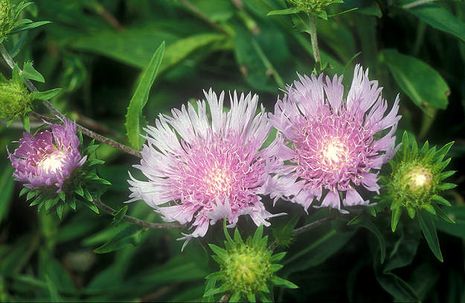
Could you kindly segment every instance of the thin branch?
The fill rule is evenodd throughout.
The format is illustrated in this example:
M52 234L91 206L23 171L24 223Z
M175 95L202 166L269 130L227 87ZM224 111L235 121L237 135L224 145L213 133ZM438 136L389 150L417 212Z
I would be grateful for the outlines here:
M334 219L330 216L329 216L318 220L305 225L294 230L294 235L298 235L310 230L318 227L322 224L329 220Z
M115 29L115 30L120 31L124 29L123 27L116 17L107 10L103 5L96 1L93 4L93 9L94 7L96 13L106 22Z
M300 227L293 230L293 235L296 236L301 234L305 232L316 228L320 226L327 221L328 221L334 218L332 216L328 216ZM277 248L279 244L278 244L277 240L276 240L272 242L270 246L270 249L273 250Z
M405 9L410 9L419 6L435 2L437 0L419 0L403 5L402 8Z
M180 228L183 226L177 223L157 223L147 222L145 221L132 216L126 215L124 215L123 219L130 223L141 226L141 227L151 229L171 229ZM104 203L99 199L94 199L94 203L98 208L106 213L112 215L116 215L117 211L108 205Z
M79 124L76 124L78 129L85 135L96 140L100 142L111 146L133 156L141 158L140 152L131 148L132 147L127 146L107 137L101 135ZM43 101L42 104L49 110L52 115L64 120L68 118L57 109L48 101ZM5 61L12 70L16 65L12 58L4 46L0 43L0 51ZM30 80L24 79L25 84L31 92L37 92L38 90ZM50 122L50 118L44 119L44 116L41 118L49 122Z
M193 4L187 0L180 0L180 3L192 12L194 15L208 24L212 27L223 33L228 34L228 32L223 28L213 21Z

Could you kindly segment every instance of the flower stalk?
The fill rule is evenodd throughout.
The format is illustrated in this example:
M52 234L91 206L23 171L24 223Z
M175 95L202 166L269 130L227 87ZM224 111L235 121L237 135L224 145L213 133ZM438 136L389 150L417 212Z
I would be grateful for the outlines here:
M183 226L177 223L154 223L145 221L129 215L123 215L122 219L123 219L129 223L134 224L146 229L163 229L180 228ZM118 211L109 206L99 199L94 199L94 203L99 209L108 214L114 216L118 213Z
M313 15L309 15L309 32L311 40L312 50L316 66L320 66L319 67L321 71L322 66L321 64L321 60L318 42L316 19L317 17Z

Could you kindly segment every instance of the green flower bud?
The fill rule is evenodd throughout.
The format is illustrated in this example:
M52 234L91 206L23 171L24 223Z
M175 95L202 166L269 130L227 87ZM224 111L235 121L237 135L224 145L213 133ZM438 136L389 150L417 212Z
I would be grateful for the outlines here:
M220 265L220 271L207 276L207 288L204 296L207 297L225 293L231 295L230 302L247 300L255 302L257 296L263 301L270 301L269 296L271 292L270 288L274 285L291 288L298 288L295 284L274 275L282 266L274 263L279 261L285 256L285 252L273 255L272 251L268 246L268 237L263 235L263 226L259 226L253 237L250 237L244 242L238 230L235 231L234 240L230 237L228 232L225 229L226 240L224 249L212 244L209 245L215 254L212 258Z
M0 0L0 41L10 32L13 27L15 22L14 17L14 9L12 3L11 5L11 0Z
M0 119L9 121L24 117L27 114L31 111L31 105L32 99L27 89L19 78L0 82Z
M409 216L413 219L417 211L423 210L435 215L442 215L443 213L438 205L450 206L450 203L439 195L444 191L456 186L453 184L444 182L444 180L452 175L455 171L443 171L451 160L445 158L453 143L453 141L438 150L436 147L430 147L427 141L420 149L415 139L404 132L402 140L402 145L394 158L390 161L390 174L381 177L380 180L384 191L380 198L387 203L390 203L393 214L391 223L393 231L396 229L402 210L406 210Z
M300 10L307 13L313 13L311 14L321 15L326 9L329 5L340 3L344 3L343 2L342 0L289 0L290 4L296 7Z

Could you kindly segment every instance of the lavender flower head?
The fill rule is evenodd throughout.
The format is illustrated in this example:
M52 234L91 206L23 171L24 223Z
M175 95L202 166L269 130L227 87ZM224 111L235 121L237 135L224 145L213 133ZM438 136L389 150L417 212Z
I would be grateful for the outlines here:
M274 114L271 118L272 123L278 130L279 151L277 155L285 163L268 185L272 198L282 198L302 205L307 209L314 199L321 200L321 206L341 209L341 201L344 206L365 205L370 202L361 197L360 190L378 192L377 176L380 169L395 153L395 133L400 116L398 116L399 101L397 97L392 108L387 114L388 105L381 95L382 88L378 87L378 82L368 80L368 72L356 65L352 85L345 99L342 77L335 76L332 80L327 76L299 76L300 80L288 87L287 93L282 100L278 100Z
M69 179L75 169L83 165L86 160L86 156L82 157L79 150L80 141L76 133L76 127L75 123L68 121L64 121L63 125L58 125L52 124L50 130L46 130L33 135L25 133L23 137L19 142L19 147L9 157L13 167L15 170L13 174L16 180L24 183L25 187L32 189L47 187L55 187L58 192L62 191L64 183Z
M277 160L271 160L270 156L273 152L273 146L262 149L271 127L263 108L256 115L258 99L256 95L230 95L231 107L227 113L223 111L224 92L218 96L210 90L205 96L206 101L197 101L197 111L192 104L172 111L172 116L159 115L154 127L150 126L146 128L147 140L143 148L141 164L135 166L147 177L148 181L140 181L131 176L130 183L130 201L143 200L163 216L164 220L170 222L176 221L182 224L192 223L193 233L187 237L201 237L205 235L210 225L225 217L231 226L235 226L240 215L249 215L256 225L270 225L266 220L272 216L265 208L259 195L263 193L263 188L267 180L268 174L277 164Z

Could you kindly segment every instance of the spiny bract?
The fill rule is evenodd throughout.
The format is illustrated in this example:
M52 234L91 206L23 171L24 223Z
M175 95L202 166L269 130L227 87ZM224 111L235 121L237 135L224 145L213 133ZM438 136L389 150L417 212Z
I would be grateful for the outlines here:
M234 239L230 238L228 231L225 229L226 240L224 249L212 244L209 245L214 253L213 258L220 266L221 270L206 277L208 281L206 291L204 296L207 297L225 293L231 295L230 302L241 301L245 299L252 302L256 301L256 294L263 301L269 301L271 289L272 285L291 288L297 288L296 285L284 279L278 277L274 274L283 266L274 262L280 261L284 257L286 253L284 252L273 255L272 251L268 246L268 237L263 235L263 224L256 231L253 237L249 237L245 242L236 228L234 235Z
M399 221L402 209L405 209L410 217L414 218L417 211L424 210L434 215L438 215L447 221L449 220L438 206L439 205L450 206L450 203L440 195L443 191L454 188L455 184L444 182L444 180L454 174L454 171L444 171L451 159L445 158L453 143L448 143L438 150L435 146L430 148L427 141L420 149L414 137L405 132L402 139L402 145L396 155L390 163L390 174L381 177L381 181L384 189L381 199L387 203L391 203L390 207L392 211L392 219L391 224L394 232Z

